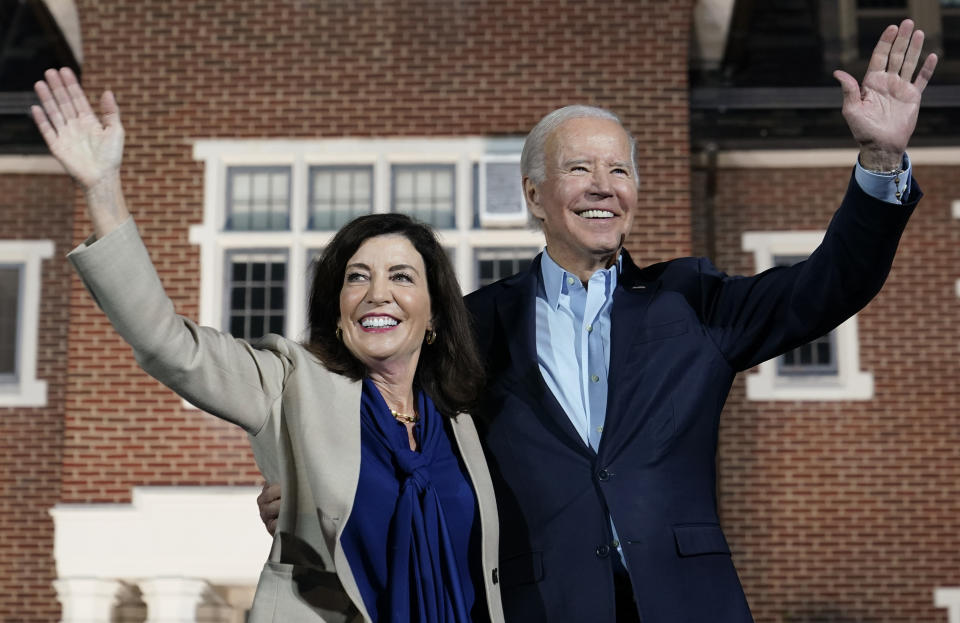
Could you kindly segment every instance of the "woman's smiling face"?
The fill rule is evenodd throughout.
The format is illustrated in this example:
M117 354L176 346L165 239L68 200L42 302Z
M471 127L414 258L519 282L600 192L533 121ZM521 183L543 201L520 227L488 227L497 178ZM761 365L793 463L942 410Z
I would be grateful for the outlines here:
M416 366L426 331L432 329L432 315L427 276L423 258L407 238L399 233L372 237L364 241L347 263L340 295L340 316L339 325L344 343L351 353L371 371L382 369L387 365L406 363Z

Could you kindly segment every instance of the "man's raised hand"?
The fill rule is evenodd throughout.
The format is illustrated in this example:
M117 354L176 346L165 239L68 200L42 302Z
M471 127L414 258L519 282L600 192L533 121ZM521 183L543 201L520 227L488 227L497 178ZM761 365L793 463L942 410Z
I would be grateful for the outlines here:
M914 23L907 18L898 26L890 25L883 33L874 50L861 86L850 74L838 69L832 74L840 82L843 93L843 115L855 139L860 145L860 162L866 169L876 171L891 171L900 167L903 155L916 124L922 92L932 76L938 60L935 54L928 55L914 78L923 44L924 36L922 31L914 29Z

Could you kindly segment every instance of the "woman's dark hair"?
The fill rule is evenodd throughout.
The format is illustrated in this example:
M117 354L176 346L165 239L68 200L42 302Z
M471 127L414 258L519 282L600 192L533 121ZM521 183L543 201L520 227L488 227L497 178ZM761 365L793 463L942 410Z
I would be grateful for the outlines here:
M317 356L329 370L356 380L366 377L367 369L335 334L340 315L339 294L343 286L347 262L368 238L391 234L405 236L421 256L425 266L433 316L432 325L437 337L433 344L423 344L415 377L415 381L431 398L442 413L449 415L468 409L474 403L484 382L484 372L474 340L469 317L455 273L446 254L430 228L402 214L377 214L358 217L340 229L315 263L308 313L309 340L304 346Z

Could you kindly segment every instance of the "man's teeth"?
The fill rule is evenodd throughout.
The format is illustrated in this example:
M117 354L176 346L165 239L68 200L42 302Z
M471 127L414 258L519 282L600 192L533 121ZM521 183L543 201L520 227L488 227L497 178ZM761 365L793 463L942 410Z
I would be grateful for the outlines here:
M369 317L361 319L361 325L365 328L380 328L390 326L395 326L399 323L396 319L384 316L377 316L375 317Z
M587 210L578 214L583 218L611 218L615 215L611 212L603 210Z

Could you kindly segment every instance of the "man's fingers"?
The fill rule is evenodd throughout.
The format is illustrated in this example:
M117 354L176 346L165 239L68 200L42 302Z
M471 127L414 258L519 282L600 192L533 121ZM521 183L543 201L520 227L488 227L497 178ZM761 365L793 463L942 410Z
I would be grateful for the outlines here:
M844 107L856 105L860 103L861 99L859 84L850 74L841 70L834 70L833 77L840 83L843 96L843 103Z
M938 58L936 54L930 54L927 57L914 82L914 86L921 92L925 89L934 72L936 66L938 62Z
M896 73L900 72L904 63L904 59L911 39L913 34L913 22L907 18L901 23L896 37L891 47L888 64L886 68L888 72Z
M890 25L885 29L873 51L867 70L867 72L880 71L886 71L891 50L899 31L898 27L894 25Z
M922 48L925 36L923 30L916 30L910 40L908 48L904 57L903 63L899 73L901 78L909 82L912 80Z

